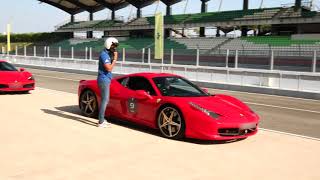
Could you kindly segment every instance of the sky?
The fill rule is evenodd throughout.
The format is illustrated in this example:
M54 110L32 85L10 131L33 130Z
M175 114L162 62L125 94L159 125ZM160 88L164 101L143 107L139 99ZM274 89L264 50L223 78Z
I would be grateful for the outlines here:
M3 34L6 30L6 24L11 23L13 33L47 32L51 32L54 31L54 27L70 20L70 15L59 9L45 3L41 3L37 0L0 0L1 4L0 9L0 33ZM172 6L172 10L173 14L194 13L200 12L201 5L199 0L190 0L186 0ZM237 10L242 8L243 0L223 0L220 11L231 10ZM142 16L153 15L157 10L165 13L165 5L161 2L146 7L142 9ZM136 8L129 6L116 12L116 16L125 20L129 17L134 17L136 13ZM294 3L295 0L263 0L263 7L278 7L284 4ZM100 20L110 17L110 11L107 9L94 13L94 20ZM218 11L219 9L220 0L212 0L208 2L208 11L211 12ZM249 0L249 8L259 8L262 0ZM86 11L75 16L76 20L88 20L88 14Z

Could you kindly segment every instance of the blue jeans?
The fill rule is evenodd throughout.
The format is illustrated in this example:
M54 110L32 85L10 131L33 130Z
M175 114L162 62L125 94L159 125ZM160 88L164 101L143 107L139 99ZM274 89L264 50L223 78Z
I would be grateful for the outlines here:
M101 102L99 112L99 124L102 124L105 120L105 114L106 108L108 104L110 95L110 81L108 81L98 80L98 85L100 90L101 96Z

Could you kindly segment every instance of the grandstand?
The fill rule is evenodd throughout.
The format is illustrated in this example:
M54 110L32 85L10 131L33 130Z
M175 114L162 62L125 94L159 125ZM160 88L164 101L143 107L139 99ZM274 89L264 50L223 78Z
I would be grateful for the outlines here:
M208 50L208 52L220 49L224 50L228 49L233 50L293 50L319 50L319 44L317 40L311 41L295 40L291 40L290 34L318 33L320 18L319 13L302 6L300 0L296 0L295 6L252 9L248 9L249 0L244 0L243 10L224 11L216 12L207 12L205 7L208 0L201 0L201 12L193 14L180 14L172 15L171 6L176 3L180 2L180 0L164 0L162 1L167 7L167 12L164 17L164 21L167 37L165 44L165 49L197 49ZM66 1L41 0L66 11L71 14L71 21L57 28L56 32L68 32L73 33L87 31L87 36L90 42L80 42L75 44L71 44L66 41L52 45L55 46L60 45L69 49L72 46L77 49L88 47L95 49L102 46L102 40L98 40L92 39L92 31L103 31L105 35L121 36L121 48L133 49L152 48L153 42L154 16L146 17L141 17L141 8L156 2L151 0L134 1L126 0L113 1L103 0L82 0L81 4L72 0L67 0L68 4L62 4ZM116 10L126 7L130 4L137 8L137 17L127 22L116 20L115 15ZM242 35L246 35L248 31L253 30L257 33L258 37L245 37L233 39L226 37L220 37L220 32L226 34L239 29L242 31ZM173 31L183 37L187 37L181 29L193 27L200 27L199 38L183 38L171 37ZM108 8L113 11L111 19L105 20L93 20L93 13L104 8ZM84 11L90 12L89 21L74 22L74 14ZM217 38L202 38L205 34L203 27L217 27ZM260 25L268 26L268 29L264 31L260 29ZM260 37L267 34L273 35L269 37ZM126 32L122 34L117 32ZM283 35L278 37L276 35Z
M164 16L165 29L175 28L198 27L200 26L211 27L231 26L240 26L238 25L248 26L264 24L275 25L281 25L292 24L292 21L296 21L299 24L303 24L307 21L306 26L312 26L313 23L320 23L320 18L319 13L305 9L300 9L296 12L294 7L281 8L250 9L246 11L241 10L229 11L188 14L168 15ZM154 16L149 17L142 17L136 18L126 23L120 22L113 24L108 20L102 21L106 23L97 24L97 21L79 22L75 25L74 23L69 23L58 28L56 32L72 32L83 31L86 29L92 31L103 31L126 30L154 29ZM293 33L297 33L297 30L293 30L290 28ZM309 32L300 32L304 34Z
M230 41L221 46L221 49L240 50L254 50L267 51L272 50L293 51L312 51L316 50L319 51L320 49L320 39L316 40L294 40L292 39L288 36L265 36L267 37L261 36L263 37L245 37L233 39Z
M171 6L183 0L161 0L167 6L164 18L165 38L164 48L165 46L166 59L170 58L168 54L172 48L175 54L174 58L183 61L187 60L194 61L196 54L196 49L200 50L201 60L205 59L209 62L213 59L221 61L225 61L226 54L230 55L230 58L234 57L235 50L239 50L241 55L253 56L251 58L266 56L270 56L271 51L275 51L275 54L281 51L286 51L279 55L290 57L295 56L312 56L313 51L320 51L320 13L302 4L300 0L291 0L296 2L291 5L266 8L249 9L249 0L243 0L243 8L238 10L210 12L206 6L209 0L198 0L201 5L201 11L197 13L172 14ZM76 52L84 55L90 47L97 55L103 46L103 38L93 38L93 32L103 32L103 37L112 36L116 36L120 41L120 49L126 49L128 60L132 54L134 58L139 59L143 48L154 50L154 30L155 16L150 16L142 17L141 9L153 3L158 2L157 0L143 0L137 1L125 0L38 0L58 8L70 14L70 21L56 27L55 33L67 33L71 35L80 32L85 32L87 36L84 38L75 38L65 39L59 42L50 42L44 45L50 47L52 56L59 46L64 51L69 51L73 48ZM136 17L126 20L117 18L116 11L130 5L137 7ZM103 20L97 20L92 17L94 13L106 8L110 9L112 13L111 18L107 18ZM75 21L75 15L84 11L89 12L89 21ZM197 37L188 35L187 29L195 29L195 33ZM209 38L207 29L213 29ZM295 38L296 35L301 35L300 39ZM306 35L312 36L306 39ZM39 50L45 48L39 47Z
M236 29L241 29L243 36L246 36L251 26L266 25L274 26L278 28L277 32L281 32L283 28L291 34L311 33L310 31L300 27L302 26L311 28L320 22L319 12L311 11L309 7L303 6L302 0L295 0L295 4L291 6L269 8L249 9L249 0L243 0L243 10L211 12L207 12L207 2L210 0L199 0L201 7L201 12L194 14L183 14L173 15L171 6L182 1L180 0L161 0L167 7L164 19L166 32L166 37L170 37L170 31L174 31L178 29L196 27L200 27L199 37L203 37L206 35L205 31L205 27L216 27L223 30L227 33L236 27ZM70 14L71 18L70 22L58 27L56 32L87 32L87 38L93 38L92 31L101 31L108 35L112 35L114 31L129 31L125 34L132 34L131 31L137 31L150 30L154 29L154 17L141 17L141 10L142 8L159 1L155 0L142 0L138 1L126 0L65 0L61 1L55 0L38 0L40 1L49 4L62 10ZM129 4L137 8L137 17L127 22L116 20L116 11L128 6ZM98 21L93 19L93 14L108 7L112 12L111 19ZM75 15L84 11L89 12L89 21L75 22ZM217 36L220 36L218 30Z

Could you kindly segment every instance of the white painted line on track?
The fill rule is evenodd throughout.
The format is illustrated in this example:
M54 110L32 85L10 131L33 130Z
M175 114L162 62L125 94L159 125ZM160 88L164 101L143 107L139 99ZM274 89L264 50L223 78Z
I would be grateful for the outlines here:
M263 104L251 102L244 102L247 104L261 106L276 108L286 109L289 110L300 111L312 113L320 114L320 111L315 111L303 109L296 108L292 108L288 107L280 106L273 105Z
M309 139L317 141L320 141L320 138L311 137L309 136L305 136L297 134L290 133L286 132L273 130L269 129L259 128L259 130L270 132L281 134L285 135L298 137L300 138Z

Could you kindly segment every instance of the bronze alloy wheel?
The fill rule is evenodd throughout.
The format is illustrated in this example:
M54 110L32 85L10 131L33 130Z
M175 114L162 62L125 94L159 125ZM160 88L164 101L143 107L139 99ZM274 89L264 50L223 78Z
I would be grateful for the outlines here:
M184 130L185 128L184 121L180 113L176 108L172 107L164 107L160 112L158 116L158 126L162 135L168 138L175 139L179 139L183 137L184 135Z
M79 103L80 105L81 112L86 116L89 117L94 117L96 116L98 112L98 109L97 100L95 95L91 90L87 90L81 94Z

